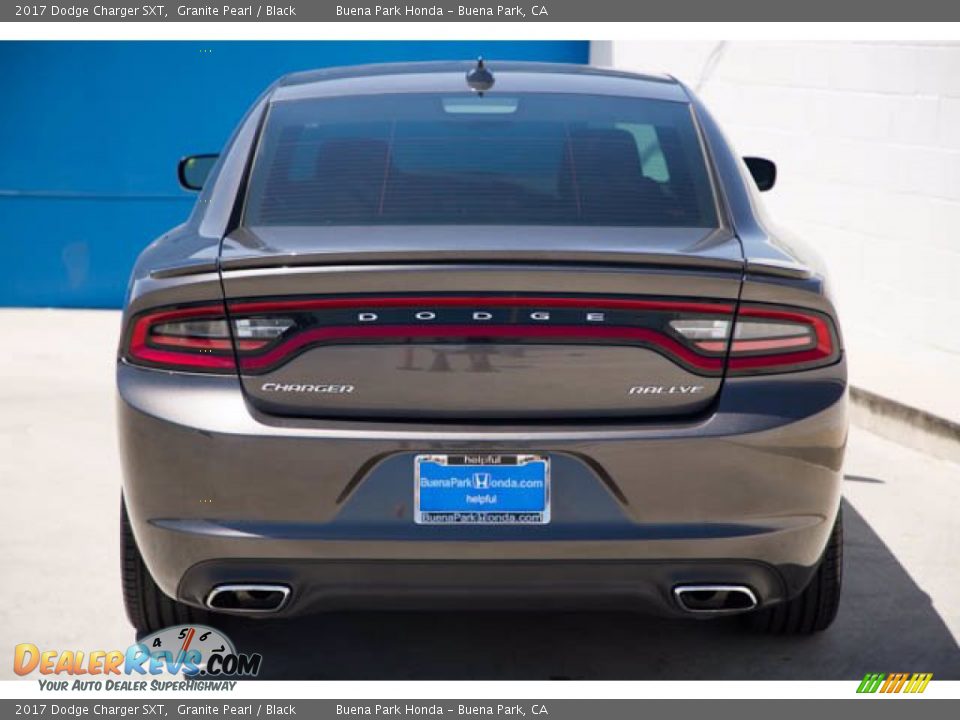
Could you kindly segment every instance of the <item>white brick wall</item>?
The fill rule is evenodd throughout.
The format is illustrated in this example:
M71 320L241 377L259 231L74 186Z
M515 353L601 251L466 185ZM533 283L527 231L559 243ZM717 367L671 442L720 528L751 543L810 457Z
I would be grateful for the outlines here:
M638 71L672 73L694 88L713 112L741 154L767 156L777 162L780 172L777 188L764 196L773 218L800 233L822 253L830 268L849 348L861 348L860 357L871 359L860 375L880 378L919 369L926 363L960 382L960 44L884 43L629 42L593 43L593 63ZM934 406L944 414L960 416L960 390L925 391L913 377L906 392L891 386L890 393L911 404ZM904 339L911 341L911 365L892 365L880 372L904 346Z
M624 69L672 73L697 90L742 154L765 155L779 163L779 186L764 196L773 218L803 235L818 248L830 266L849 344L893 347L891 340L902 346L903 339L960 367L960 44L886 43L615 42L594 44L594 62Z

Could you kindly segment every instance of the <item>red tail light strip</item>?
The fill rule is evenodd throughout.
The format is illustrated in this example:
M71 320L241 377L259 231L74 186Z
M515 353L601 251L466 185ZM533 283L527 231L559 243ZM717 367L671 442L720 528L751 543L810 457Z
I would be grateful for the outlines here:
M209 370L234 370L236 366L230 344L226 347L225 354L220 355L159 349L148 344L149 332L152 326L176 320L202 318L214 316L224 317L223 306L219 304L148 313L140 316L135 320L130 335L128 354L131 358L150 364L183 368L193 368ZM209 348L209 350L221 350L221 348Z
M169 336L155 336L150 339L154 345L160 345L200 350L211 350L232 351L233 345L230 339ZM269 344L271 340L255 340L241 339L236 341L239 351L252 351L260 349Z
M776 371L781 368L789 366L803 366L824 361L832 361L838 353L831 330L825 319L815 313L803 313L745 305L740 308L738 318L751 318L786 321L804 324L813 328L816 339L816 346L810 349L791 353L775 353L759 355L737 356L737 342L733 345L727 368L731 374L761 370Z
M174 369L226 370L233 371L236 367L233 354L222 355L204 354L161 350L144 346L137 349L131 346L130 355L132 359L151 365L165 366Z
M491 325L434 322L367 325L340 324L316 325L316 318L298 330L294 328L278 339L238 339L236 347L242 371L256 373L278 366L311 345L336 343L415 340L430 341L530 340L568 342L612 342L645 346L657 351L696 372L713 375L722 373L726 340L688 341L674 335L664 320L664 328L636 325L517 322ZM612 298L486 295L461 296L416 296L291 299L235 302L228 305L231 317L283 315L288 317L313 311L374 308L437 307L561 309L644 311L713 317L721 315L732 322L735 308L732 303ZM788 350L811 343L811 337L751 338L733 341L727 367L730 374L751 374L807 368L834 362L839 356L836 337L828 320L819 313L758 305L742 305L738 318L799 323L811 329L816 345L792 351ZM162 309L136 317L129 332L126 356L133 362L168 368L216 372L236 370L232 344L227 339L151 334L153 327L172 321L195 319L225 319L223 305L215 303L188 308Z
M310 345L330 343L346 340L444 339L485 340L517 339L560 340L565 342L607 340L646 345L659 350L701 370L713 373L722 371L723 357L704 357L666 335L650 329L618 326L610 327L588 327L573 325L539 326L519 325L492 325L486 326L429 324L431 325L394 325L378 327L338 326L311 329L294 335L262 354L240 357L241 369L245 371L259 371L285 361L294 353Z
M731 353L778 350L791 347L804 346L810 343L809 337L805 335L801 337L752 340L734 340L731 346ZM727 341L695 341L696 347L705 351L716 352L725 352Z

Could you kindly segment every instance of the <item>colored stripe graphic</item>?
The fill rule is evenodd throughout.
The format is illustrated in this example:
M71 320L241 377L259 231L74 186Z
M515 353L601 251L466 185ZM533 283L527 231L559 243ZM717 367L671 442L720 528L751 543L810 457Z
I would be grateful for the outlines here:
M894 675L889 687L884 690L888 693L899 693L908 676L906 673L898 673Z
M862 680L856 692L868 694L875 693L888 694L905 693L916 694L923 693L933 676L932 673L867 673Z
M877 691L881 683L885 677L885 674L879 673L867 673L864 677L860 685L857 690L857 693L873 693Z
M909 693L923 693L932 678L932 673L915 673L911 679L910 683L905 691Z

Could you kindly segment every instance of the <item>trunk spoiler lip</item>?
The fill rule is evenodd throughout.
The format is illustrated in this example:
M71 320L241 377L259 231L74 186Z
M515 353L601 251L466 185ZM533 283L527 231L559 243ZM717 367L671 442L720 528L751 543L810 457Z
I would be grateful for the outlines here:
M224 239L219 256L220 270L225 271L281 267L388 264L478 263L637 266L690 268L738 272L744 271L744 258L740 241L728 228L592 226L556 225L444 225L305 226L239 227Z
M508 255L491 251L466 253L461 250L440 253L380 252L364 253L362 259L355 253L326 253L262 255L215 259L207 259L158 268L150 272L150 276L157 279L182 277L235 270L265 270L288 267L381 265L385 263L417 264L478 263L528 264L542 259L542 253L513 252ZM596 266L611 265L725 272L742 272L753 275L809 280L815 274L808 268L801 265L764 260L740 260L692 255L601 252L562 252L551 254L550 265L585 265Z
M814 277L815 273L809 268L803 265L786 262L779 262L772 260L758 260L747 258L744 269L747 274L752 275L779 277L803 280L808 280Z
M404 254L400 256L394 253L365 253L363 260L359 261L356 254L289 254L227 258L220 260L207 260L158 268L151 271L150 276L157 279L173 278L206 274L219 271L265 270L288 267L381 265L388 261L406 264L445 264L449 262L466 263L472 262L512 264L526 264L539 260L533 254L513 253L508 256L492 253L468 254L460 251L447 253ZM693 256L610 253L593 253L578 254L558 253L551 258L550 265L559 266L568 265L653 267L667 270L671 269L725 272L743 272L754 275L806 280L814 275L808 268L798 265L749 260L745 263L741 261Z
M157 268L150 271L150 277L156 279L174 278L212 273L216 273L219 268L219 262L215 259L205 259L207 260L188 262Z
M439 251L386 251L356 253L322 252L318 253L263 255L220 258L220 267L222 271L315 266L354 266L395 264L463 264L476 263L513 265L534 263L541 265L638 266L725 271L736 272L745 270L743 261L723 258L661 253L643 253L588 251L554 251L546 259L544 251L467 251L461 250Z
M809 268L798 264L753 260L745 261L693 255L601 252L552 252L549 263L543 263L542 253L513 252L508 255L494 252L477 252L451 251L449 252L409 253L374 252L365 254L361 261L356 254L327 253L223 258L220 262L220 269L225 272L236 270L267 269L281 267L381 265L385 263L411 264L490 263L509 265L536 263L541 266L553 265L614 266L653 267L662 269L699 270L722 272L741 272L757 275L809 280L814 275Z

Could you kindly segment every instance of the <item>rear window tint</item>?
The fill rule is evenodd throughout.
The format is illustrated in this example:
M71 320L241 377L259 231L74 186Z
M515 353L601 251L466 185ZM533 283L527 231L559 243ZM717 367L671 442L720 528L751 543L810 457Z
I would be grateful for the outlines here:
M272 105L261 138L248 188L244 219L246 225L527 224L613 226L716 227L715 201L697 133L687 104L655 100L582 95L540 94L499 95L492 93L483 98L437 94L399 94L281 102Z

